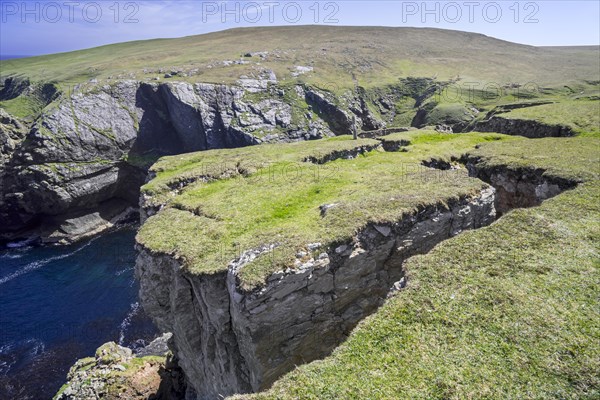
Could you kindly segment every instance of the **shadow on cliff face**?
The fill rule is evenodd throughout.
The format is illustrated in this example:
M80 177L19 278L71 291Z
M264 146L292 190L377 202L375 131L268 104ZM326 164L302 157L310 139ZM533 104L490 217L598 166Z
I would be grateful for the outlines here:
M30 81L27 79L20 79L12 77L4 80L2 84L2 88L0 90L0 101L12 100L16 98L22 94L30 85Z
M70 241L80 239L86 232L99 233L103 227L117 222L116 218L128 208L138 206L140 187L144 184L148 168L162 156L210 149L242 147L257 144L256 138L230 123L236 114L234 110L242 93L241 89L220 85L203 84L199 86L182 83L154 84L124 81L96 91L66 95L33 123L25 139L10 152L9 162L0 169L0 179L2 198L0 241L14 241L19 239L41 237L43 242L57 242L51 236ZM8 98L21 96L33 90L28 81L9 80L5 81L1 96ZM57 94L46 88L48 99ZM108 212L102 206L110 203L114 206Z
M170 86L166 85L162 85L158 87L157 94L161 97L157 100L163 104L163 115L169 115L169 123L172 127L172 131L176 134L181 146L178 152L190 152L204 150L209 148L204 127L204 122L200 113L195 107L193 103L193 95L190 95L189 103L181 100Z
M185 147L177 134L176 130L168 116L168 108L157 87L142 83L136 93L135 105L143 111L143 115L139 122L138 135L128 154L135 155L154 154L156 159L161 155L169 155L181 153L185 151Z

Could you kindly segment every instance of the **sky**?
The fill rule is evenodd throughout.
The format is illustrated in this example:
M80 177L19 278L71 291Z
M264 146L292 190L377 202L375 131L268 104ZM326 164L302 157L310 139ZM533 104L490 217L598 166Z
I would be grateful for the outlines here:
M366 1L362 0L330 1L277 1L273 0L241 1L192 1L184 0L168 1L158 0L130 1L112 0L18 1L0 0L0 56L15 55L37 55L69 51L113 43L136 40L187 36L246 26L301 25L309 24L332 25L364 25L432 27L476 32L513 42L538 46L565 45L600 45L600 1L515 1Z

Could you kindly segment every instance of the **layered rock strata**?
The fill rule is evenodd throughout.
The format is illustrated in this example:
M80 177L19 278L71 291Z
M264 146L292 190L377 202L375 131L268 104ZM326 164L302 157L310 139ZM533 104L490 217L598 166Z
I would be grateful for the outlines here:
M221 395L257 391L267 388L279 377L298 365L326 356L346 337L357 323L380 306L392 288L402 288L406 283L402 268L403 261L416 254L426 253L438 243L467 229L475 229L489 224L495 220L495 190L487 186L476 195L464 197L447 205L429 205L396 222L384 225L372 225L358 234L351 242L331 248L324 244L312 243L307 246L320 255L313 257L299 256L295 268L275 273L268 277L265 286L249 292L242 289L237 274L244 265L263 253L275 250L277 244L267 244L261 248L247 250L231 263L226 271L210 275L189 273L175 257L156 253L140 245L136 271L141 283L140 297L145 309L161 330L173 332L175 351L185 372L189 386L194 389L198 399L217 398Z

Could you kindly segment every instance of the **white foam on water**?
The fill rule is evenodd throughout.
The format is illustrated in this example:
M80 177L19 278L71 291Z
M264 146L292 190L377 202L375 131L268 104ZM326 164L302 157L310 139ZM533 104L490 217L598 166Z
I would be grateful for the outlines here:
M0 259L4 258L7 259L17 259L22 257L24 255L22 254L6 254L1 256L0 255Z
M85 244L73 251L69 253L59 255L51 257L41 260L34 261L26 265L22 268L4 277L0 278L0 285L4 284L12 280L30 272L38 269L54 261L56 261L70 257L87 247L98 238L94 238L89 241Z
M12 367L12 366L16 364L19 359L26 358L35 358L43 354L46 348L45 343L39 339L31 338L20 341L8 343L0 347L0 376L6 376Z
M119 340L118 344L122 346L124 345L126 332L131 323L132 318L140 311L140 306L138 302L136 302L131 304L129 313L127 315L120 325L120 329Z
M31 346L28 352L28 354L32 357L34 357L42 354L45 350L45 343L38 339L27 339L25 342L26 345L30 345Z
M14 349L16 343L12 343L0 346L0 376L6 376L10 370L12 366L16 363L16 357L14 354L10 354Z
M133 267L129 267L129 268L124 269L116 272L115 275L118 276L119 276L129 271L133 270Z
M6 247L10 249L18 249L22 248L27 247L36 240L32 239L27 239L22 241L16 242L12 242L7 244Z

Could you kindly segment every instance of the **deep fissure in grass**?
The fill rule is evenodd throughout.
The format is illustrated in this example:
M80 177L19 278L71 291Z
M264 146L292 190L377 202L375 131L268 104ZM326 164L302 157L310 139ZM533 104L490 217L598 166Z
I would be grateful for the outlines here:
M567 190L574 189L579 182L555 176L543 177L547 170L538 168L534 169L529 168L514 170L509 170L502 167L491 170L481 170L477 169L478 158L464 155L460 158L452 157L448 160L432 158L422 162L422 166L443 171L447 171L464 168L469 171L469 176L477 178L496 188L495 207L499 218L511 210L519 208L527 208L541 205L543 201L556 196ZM507 187L514 187L515 191L507 190ZM505 175L511 176L507 181Z

